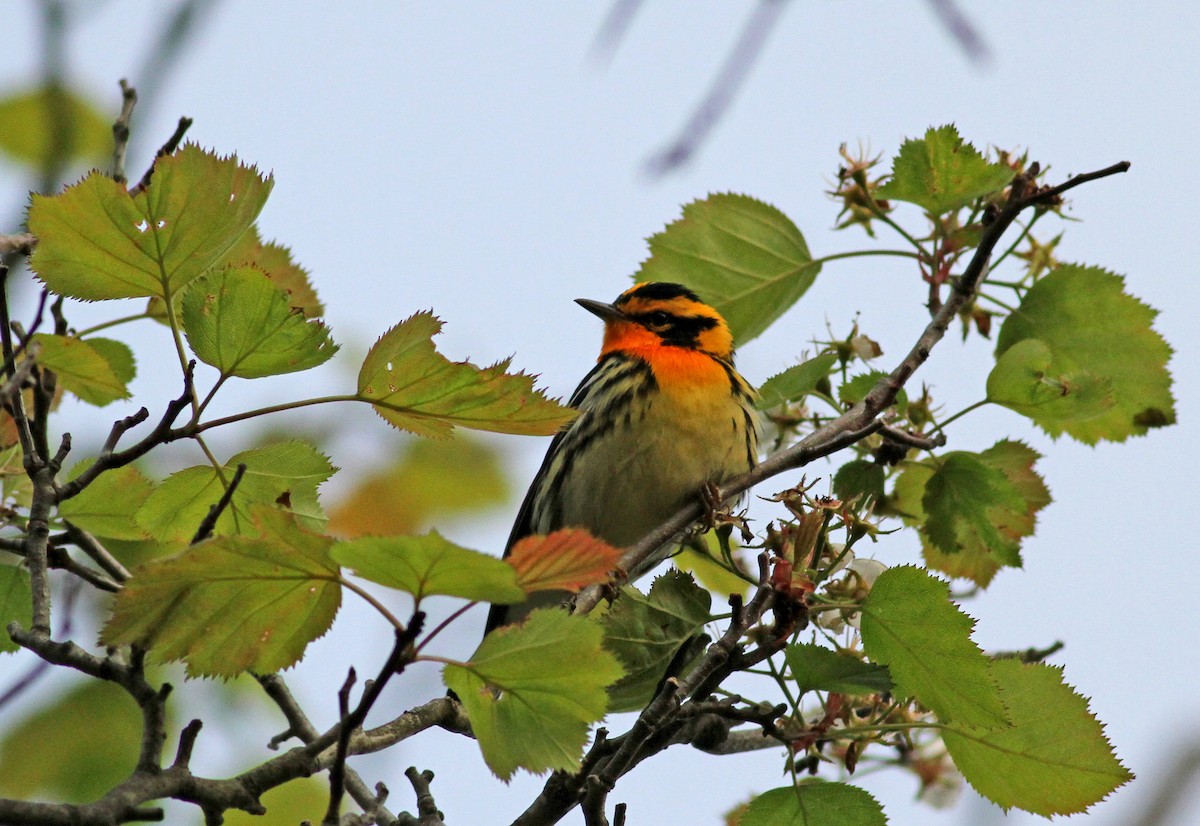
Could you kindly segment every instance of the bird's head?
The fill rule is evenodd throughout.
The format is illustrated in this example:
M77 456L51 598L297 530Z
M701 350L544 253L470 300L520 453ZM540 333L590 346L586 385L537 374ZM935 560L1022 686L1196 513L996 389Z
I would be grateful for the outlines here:
M617 350L635 350L665 345L698 351L728 361L732 361L733 339L727 323L718 312L704 302L690 289L680 284L661 282L642 282L623 292L612 304L588 299L577 299L577 303L605 321L605 332L602 354Z

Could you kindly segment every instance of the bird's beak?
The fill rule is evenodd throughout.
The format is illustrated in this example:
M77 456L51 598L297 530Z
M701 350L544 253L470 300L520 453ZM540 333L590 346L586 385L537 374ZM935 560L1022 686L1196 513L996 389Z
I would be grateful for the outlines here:
M576 303L585 309L607 322L612 321L625 320L626 316L622 311L611 304L589 299L576 299Z

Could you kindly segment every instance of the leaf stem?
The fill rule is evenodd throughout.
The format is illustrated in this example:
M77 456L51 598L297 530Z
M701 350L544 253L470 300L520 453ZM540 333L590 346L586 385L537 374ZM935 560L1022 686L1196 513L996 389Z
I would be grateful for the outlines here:
M419 655L422 649L430 642L444 629L466 612L478 604L477 600L468 603L454 612L438 625L417 644L414 650L414 655Z
M197 434L209 429L283 411L321 404L350 401L368 401L356 395L346 394L320 397L274 405L224 417L199 424L190 430L192 434Z
M844 259L859 257L882 256L891 256L920 259L921 254L907 250L857 250L831 254L811 261L809 265L822 265L827 262Z
M152 317L147 311L110 320L76 332L77 337L82 338L100 331L123 324Z
M990 399L985 398L968 406L954 414L940 423L930 432L929 437L941 432L947 426L956 420L970 412L983 406L990 403Z
M405 626L393 614L366 590L341 575L335 579L344 587L356 594L383 616L397 631L403 633Z

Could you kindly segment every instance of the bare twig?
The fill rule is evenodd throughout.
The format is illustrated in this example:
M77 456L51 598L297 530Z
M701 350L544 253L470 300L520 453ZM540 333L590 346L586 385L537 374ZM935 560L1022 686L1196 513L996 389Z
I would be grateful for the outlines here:
M64 570L71 574L101 590L112 593L120 592L121 588L120 584L76 561L63 548L52 546L48 549L48 564L50 568Z
M884 425L880 430L885 438L906 446L922 450L930 450L946 445L946 437L944 433L939 433L932 437L916 434L893 427Z
M239 463L233 476L218 502L211 507L192 538L191 544L197 544L211 537L217 522L222 514L229 506L236 490L245 475L247 468L246 463Z
M36 236L30 233L17 233L19 234L0 235L0 254L5 256L14 254L26 256L31 255L37 242Z
M187 117L181 117L173 134L157 151L154 160L146 171L137 185L130 191L130 195L136 195L149 187L158 160L163 157L172 153L177 149L185 134L194 121Z
M131 133L130 128L132 114L137 101L137 92L123 77L119 82L122 95L122 107L119 115L112 127L114 146L111 173L112 179L123 186L127 181L125 166L126 156Z
M431 790L431 783L434 778L434 773L428 770L419 771L414 767L410 767L405 771L405 775L409 780L416 796L418 816L414 817L406 813L400 815L397 822L403 826L444 826L444 815L437 807L436 802Z
M75 525L68 520L64 520L67 538L84 552L103 569L118 583L125 583L131 576L129 572L102 544L98 539L89 532Z

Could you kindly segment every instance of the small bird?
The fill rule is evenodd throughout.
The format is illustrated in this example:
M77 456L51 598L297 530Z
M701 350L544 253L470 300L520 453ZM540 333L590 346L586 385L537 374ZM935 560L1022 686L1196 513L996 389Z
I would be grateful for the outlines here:
M598 362L583 380L569 401L581 414L555 436L523 502L506 545L505 557L520 538L577 526L619 548L631 545L664 521L705 488L742 474L756 465L759 427L755 392L733 365L733 338L725 319L687 287L675 283L643 282L625 291L612 304L581 298L576 302L605 322L604 338ZM523 617L532 606L528 603L517 606L492 605L486 631Z

